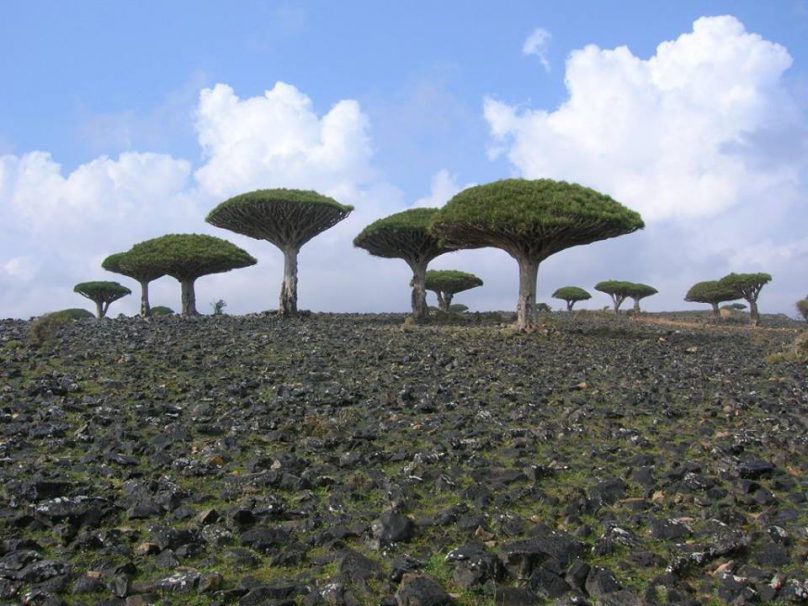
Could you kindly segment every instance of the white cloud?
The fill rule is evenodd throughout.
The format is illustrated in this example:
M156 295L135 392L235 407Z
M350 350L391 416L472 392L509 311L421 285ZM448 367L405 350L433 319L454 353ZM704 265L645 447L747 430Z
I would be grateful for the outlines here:
M793 61L785 48L746 31L742 23L730 16L697 19L691 32L659 45L652 57L642 60L625 47L608 50L591 45L571 53L566 64L567 100L555 110L527 109L488 97L483 110L491 132L493 155L505 154L516 174L529 178L549 177L579 182L608 193L641 213L648 224L647 231L632 238L636 258L617 267L608 255L599 260L601 279L611 277L646 281L655 274L671 291L648 302L669 309L681 306L680 292L697 280L717 278L729 271L768 271L776 276L780 309L787 310L782 302L804 289L805 250L799 239L803 236L808 195L799 179L808 167L808 121L784 83L784 74ZM795 219L803 229L793 229Z
M456 183L454 176L449 173L447 169L442 169L432 176L430 194L417 200L413 203L413 207L418 207L439 208L446 204L453 196L471 185L461 186Z
M311 100L292 85L279 82L261 97L240 99L228 85L220 84L201 92L196 124L200 142L207 161L194 175L207 194L224 198L246 190L271 187L313 188L336 197L354 194L357 187L374 177L370 162L372 155L368 120L355 100L344 100L337 103L321 118L315 113Z
M76 282L95 279L117 279L137 292L137 285L127 278L103 271L99 264L108 255L144 239L172 232L212 233L241 245L260 260L256 267L202 278L197 283L199 310L208 312L208 302L224 298L231 314L275 308L282 272L282 257L272 245L209 226L203 220L208 211L226 196L260 187L310 187L357 207L348 219L311 241L301 252L300 305L317 310L403 309L409 301L407 277L398 276L404 270L352 247L352 239L365 225L379 217L405 208L402 192L374 175L368 122L356 100L340 101L323 116L317 115L309 98L290 85L279 83L263 96L239 100L231 88L221 84L201 92L196 125L205 160L194 174L190 162L162 154L127 152L115 159L100 156L67 173L47 152L0 156L0 317L26 317L55 309L88 305L71 291ZM151 289L154 302L178 308L179 290L174 280L162 278ZM113 313L136 313L137 301L135 296L116 302ZM368 297L369 279L376 284Z
M537 28L527 37L523 45L522 54L537 56L545 70L549 72L551 68L548 56L548 49L551 38L551 33L542 28Z

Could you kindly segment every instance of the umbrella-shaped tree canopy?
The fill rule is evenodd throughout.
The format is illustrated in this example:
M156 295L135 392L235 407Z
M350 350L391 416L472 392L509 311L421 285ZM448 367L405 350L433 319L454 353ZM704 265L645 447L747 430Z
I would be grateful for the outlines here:
M520 273L518 323L521 329L535 324L537 272L540 262L551 255L567 248L630 233L643 228L644 224L639 214L625 207L608 196L581 185L547 179L531 180L507 179L466 189L456 195L442 208L433 221L433 230L445 243L461 248L493 247L503 249L518 261Z
M76 284L74 288L75 292L91 300L96 304L97 316L100 319L104 318L111 303L127 295L131 294L131 290L117 282L111 281L93 281Z
M170 234L139 243L132 247L130 252L143 263L148 265L155 271L175 278L180 282L182 289L182 315L197 315L195 300L194 283L197 278L205 275L224 272L253 265L257 262L250 254L230 242L213 236L198 234Z
M426 274L426 289L436 293L438 300L439 308L446 312L450 311L452 300L455 294L483 285L483 281L474 274L466 272L454 270L429 270Z
M297 259L300 248L318 234L330 228L348 216L353 208L314 191L290 189L266 189L241 194L222 202L208 214L206 221L212 225L254 238L266 240L278 247L284 253L284 277L280 297L280 312L285 315L295 315L297 311Z
M429 262L442 254L456 249L440 241L429 229L433 217L438 213L438 209L426 208L413 208L380 219L370 224L354 239L354 245L364 249L376 256L403 259L413 271L411 304L413 317L417 319L423 319L428 313L426 301L426 272Z

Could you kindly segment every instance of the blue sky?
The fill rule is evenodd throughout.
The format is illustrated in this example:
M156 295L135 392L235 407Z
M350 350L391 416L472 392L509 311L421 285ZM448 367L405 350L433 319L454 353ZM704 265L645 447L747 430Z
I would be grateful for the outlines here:
M570 283L590 288L598 279L627 279L657 284L661 294L647 301L648 309L683 309L682 291L695 281L716 278L730 271L771 271L776 279L761 295L762 309L793 314L793 302L806 293L806 162L799 157L808 152L808 1L772 2L418 2L396 3L346 2L147 2L6 2L0 30L0 278L0 316L24 317L85 302L70 291L76 281L117 278L100 270L97 261L142 239L171 231L209 232L231 239L260 258L257 268L201 279L199 301L225 298L234 313L275 307L281 257L269 246L205 226L204 214L225 196L256 187L293 186L324 190L358 207L350 221L310 244L301 264L301 305L317 310L405 310L408 272L402 262L366 258L349 247L352 237L371 219L417 204L439 205L464 186L510 176L566 178L597 187L642 212L650 226L640 235L561 253L541 267L539 297L546 301L554 288ZM511 259L495 251L470 251L440 258L435 264L478 272L487 286L465 296L471 308L511 308L515 300L516 270ZM167 278L156 284L156 298L176 307L175 285ZM337 157L321 155L325 124L333 124ZM630 108L638 122L614 112L610 106ZM539 29L542 42L526 53L527 42ZM362 295L368 280L387 286ZM118 311L134 312L137 303L132 296ZM663 42L671 47L664 59L657 56ZM282 120L266 118L282 105ZM656 188L670 193L655 203ZM590 308L609 303L595 296ZM695 35L694 22L709 18ZM686 242L689 256L676 251Z

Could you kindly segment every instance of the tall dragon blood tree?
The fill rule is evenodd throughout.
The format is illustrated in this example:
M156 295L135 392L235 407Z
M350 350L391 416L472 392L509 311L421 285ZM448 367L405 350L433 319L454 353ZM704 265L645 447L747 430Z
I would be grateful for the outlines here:
M581 185L547 179L531 180L507 179L466 189L453 197L437 214L432 224L432 230L444 243L460 248L494 247L504 250L517 261L519 268L519 295L517 307L517 325L521 330L536 325L536 296L538 269L544 259L564 249L630 233L643 228L644 224L639 214L625 207L608 196Z
M284 257L284 273L279 304L280 315L295 316L298 311L298 257L301 247L314 237L346 218L353 211L353 206L343 205L331 198L313 191L290 189L266 189L241 194L222 202L208 214L206 221L215 226L257 239L266 240L280 249Z
M413 271L411 300L412 316L417 321L424 319L429 314L426 299L426 277L428 264L435 258L456 248L443 244L429 229L430 222L439 210L430 208L413 208L380 219L367 226L354 240L354 245L364 249L373 255L386 258L398 258L404 260Z
M126 252L113 254L104 259L102 266L105 270L127 276L137 281L141 287L141 299L140 310L141 316L146 317L151 316L151 309L149 299L149 283L165 275L161 268L157 267L147 259L140 258L136 253L130 251Z
M257 261L244 250L225 240L208 235L196 234L170 234L139 243L133 246L130 252L145 263L149 263L153 271L173 277L181 283L181 313L185 316L198 315L194 284L199 277L254 265Z

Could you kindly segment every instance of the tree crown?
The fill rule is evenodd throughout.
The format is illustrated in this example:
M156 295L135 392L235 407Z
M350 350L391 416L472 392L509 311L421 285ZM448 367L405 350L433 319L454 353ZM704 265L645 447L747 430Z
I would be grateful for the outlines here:
M353 210L352 206L341 204L331 198L310 190L284 189L265 189L240 194L221 203L208 214L206 221L212 225L254 238L266 240L281 248L299 248L315 236L344 219Z
M507 179L466 189L453 197L440 211L433 221L432 228L445 241L458 247L471 248L490 246L501 248L516 256L526 256L539 260L566 248L629 233L643 228L644 224L639 214L625 207L608 196L581 185L547 179L532 180Z
M632 283L629 289L628 296L634 299L638 300L658 293L658 290L653 287L652 286L640 283Z
M612 280L608 280L606 281L601 281L594 286L595 289L606 294L627 297L631 296L633 289L634 283L626 281Z
M731 273L719 280L720 285L733 290L736 294L736 298L755 299L764 285L772 280L771 274L766 273Z
M728 286L722 285L717 281L703 281L695 284L689 289L685 296L685 301L692 302L696 302L712 304L716 304L738 298L737 292Z
M136 244L130 252L155 270L171 276L179 280L192 280L204 275L224 272L253 265L257 262L250 254L230 242L213 236L198 234L170 234Z
M552 297L567 301L576 301L587 300L591 298L591 295L585 289L574 286L565 286L557 289L552 295Z
M438 210L431 208L413 208L379 219L365 227L353 241L355 246L365 249L373 255L388 258L402 258L409 262L428 261L444 253L456 249L442 244L436 236L430 232L429 225Z
M471 273L454 270L430 270L426 272L426 280L425 285L426 289L436 292L448 293L453 295L463 291L483 285L483 281L478 277Z
M99 301L112 302L125 296L131 294L131 290L117 282L111 281L90 281L76 284L73 291L94 301Z
M102 263L103 269L130 277L138 281L149 282L165 275L165 272L131 250L127 252L115 253L106 257Z

